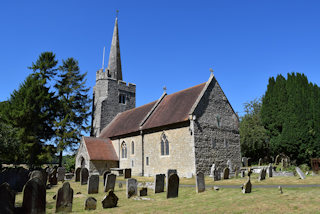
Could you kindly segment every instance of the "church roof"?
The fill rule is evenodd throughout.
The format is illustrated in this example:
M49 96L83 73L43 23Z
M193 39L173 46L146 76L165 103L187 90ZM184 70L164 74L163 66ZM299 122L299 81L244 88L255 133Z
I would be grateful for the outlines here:
M91 160L111 160L118 161L119 159L114 149L111 141L109 138L105 139L96 138L90 137L83 137L90 159Z
M134 109L129 110L118 114L110 124L102 130L99 138L105 138L118 136L133 133L139 131L178 123L186 121L189 119L189 113L191 109L197 100L206 83L202 83L202 84L168 95L165 94L158 100Z

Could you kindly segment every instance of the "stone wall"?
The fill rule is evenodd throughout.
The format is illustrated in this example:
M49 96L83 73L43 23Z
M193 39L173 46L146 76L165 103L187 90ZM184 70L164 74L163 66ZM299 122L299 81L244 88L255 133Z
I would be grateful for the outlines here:
M117 161L98 160L93 160L91 161L90 162L89 171L90 173L98 171L100 175L103 175L103 172L107 171L105 170L110 170L110 168L118 168L119 166L119 162Z
M241 167L240 138L238 127L238 119L229 102L215 78L213 77L209 83L208 87L200 101L194 112L195 117L192 123L194 133L194 137L196 164L196 168L197 172L202 172L206 174L210 174L210 168L214 162L218 168L222 169L227 166L227 161L230 160L233 167Z

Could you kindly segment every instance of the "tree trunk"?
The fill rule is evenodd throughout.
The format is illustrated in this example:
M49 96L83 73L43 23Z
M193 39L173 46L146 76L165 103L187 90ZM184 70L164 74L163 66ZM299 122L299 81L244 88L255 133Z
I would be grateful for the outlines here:
M60 151L59 158L59 167L63 166L62 165L62 158L63 156L62 155L63 151Z

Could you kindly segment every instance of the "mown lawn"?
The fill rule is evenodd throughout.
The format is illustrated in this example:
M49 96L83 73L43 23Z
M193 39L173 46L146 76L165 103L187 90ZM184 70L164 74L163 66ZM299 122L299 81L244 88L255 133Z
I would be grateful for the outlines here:
M154 194L151 189L148 189L148 200L141 200L127 199L125 196L125 184L121 189L116 185L115 193L119 198L118 207L109 209L102 209L101 200L105 195L100 176L99 194L89 194L97 199L97 209L94 211L84 211L84 200L88 197L86 185L81 186L79 182L69 181L74 191L73 210L74 213L320 213L320 188L283 188L283 194L280 194L277 188L254 188L254 185L269 185L280 184L284 185L301 184L320 184L320 176L308 176L306 180L301 180L296 177L282 177L268 178L264 181L258 182L256 178L252 178L253 188L252 194L242 194L240 189L226 189L222 188L218 191L208 188L205 192L197 194L194 187L180 187L179 192L179 197L172 199L166 199L166 193ZM52 197L56 194L57 190L61 187L62 183L61 183L51 189L47 190L47 205L46 209L47 213L55 213L55 201ZM213 185L241 185L246 180L241 178L221 181L213 182L211 178L206 178L206 184ZM181 184L195 184L194 179L181 179ZM140 182L144 182L153 181L153 178L135 177ZM22 200L22 192L16 196L16 204L21 206ZM120 176L117 180L124 180ZM82 194L75 194L80 191Z

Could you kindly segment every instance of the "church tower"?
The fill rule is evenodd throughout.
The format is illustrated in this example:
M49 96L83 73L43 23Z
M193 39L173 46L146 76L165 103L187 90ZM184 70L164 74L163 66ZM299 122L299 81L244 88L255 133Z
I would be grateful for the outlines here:
M136 85L131 83L127 83L123 81L121 63L120 50L119 39L118 24L118 20L116 17L112 40L109 57L108 66L105 70L101 69L96 72L96 83L93 89L93 98L92 117L91 136L98 137L102 129L107 126L118 113L134 108L135 108L135 101Z

